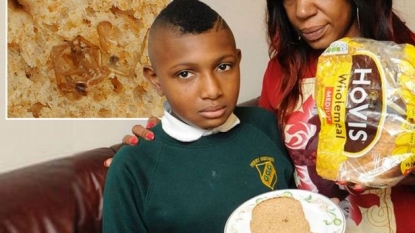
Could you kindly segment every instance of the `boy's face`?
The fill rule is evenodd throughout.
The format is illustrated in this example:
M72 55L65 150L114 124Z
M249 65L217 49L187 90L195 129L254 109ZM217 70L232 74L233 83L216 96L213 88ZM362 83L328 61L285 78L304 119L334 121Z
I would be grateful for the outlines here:
M172 109L174 115L188 124L207 129L216 127L224 123L233 111L236 105L240 86L240 70L239 66L241 57L240 50L236 49L234 38L229 30L221 29L217 31L213 29L207 32L196 35L189 34L180 36L169 30L156 30L151 37L149 45L149 55L153 66L144 68L144 74L157 90L159 95L165 95Z

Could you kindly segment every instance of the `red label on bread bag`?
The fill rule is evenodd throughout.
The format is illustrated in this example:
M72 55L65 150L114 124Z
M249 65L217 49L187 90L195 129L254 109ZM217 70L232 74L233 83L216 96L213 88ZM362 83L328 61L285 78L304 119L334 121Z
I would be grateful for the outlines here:
M352 154L356 156L362 155L374 145L378 139L382 126L381 124L384 110L382 83L382 79L381 74L383 74L382 70L379 70L377 63L371 56L364 54L352 55L352 69L351 76L349 80L346 113L345 115L346 119L345 123L346 133L346 141L344 147L344 152Z

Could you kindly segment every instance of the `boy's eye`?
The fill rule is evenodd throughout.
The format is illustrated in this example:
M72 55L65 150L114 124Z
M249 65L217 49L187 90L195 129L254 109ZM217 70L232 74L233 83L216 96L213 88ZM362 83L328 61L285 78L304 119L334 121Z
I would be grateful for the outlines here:
M222 71L225 71L230 69L231 67L231 65L227 64L222 64L218 66L218 69Z
M183 71L179 73L178 74L177 76L182 79L187 79L191 77L193 75L188 71Z

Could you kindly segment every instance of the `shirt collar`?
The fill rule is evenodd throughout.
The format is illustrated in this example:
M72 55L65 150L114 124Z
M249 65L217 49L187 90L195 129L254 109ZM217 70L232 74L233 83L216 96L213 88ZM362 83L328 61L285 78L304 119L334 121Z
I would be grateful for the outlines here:
M185 142L190 142L195 141L202 137L202 136L206 136L220 132L227 132L240 123L239 119L236 115L232 113L229 117L225 123L215 128L208 130L203 129L193 126L189 125L178 119L171 114L171 110L169 105L166 101L164 107L164 114L161 119L162 125L163 130L170 136L180 141Z

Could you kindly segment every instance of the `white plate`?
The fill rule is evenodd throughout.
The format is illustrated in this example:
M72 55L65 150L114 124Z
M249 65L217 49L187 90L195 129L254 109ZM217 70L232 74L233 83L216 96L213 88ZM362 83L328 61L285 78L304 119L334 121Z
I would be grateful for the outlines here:
M251 213L254 207L260 202L267 199L276 197L287 196L295 198L301 202L306 218L310 224L311 232L320 233L344 233L346 224L344 215L341 209L336 204L326 197L320 194L314 193L309 191L292 189L287 189L283 190L278 190L265 193L252 198L241 205L231 214L226 223L224 233L251 233L250 229Z

